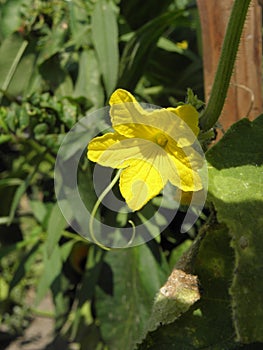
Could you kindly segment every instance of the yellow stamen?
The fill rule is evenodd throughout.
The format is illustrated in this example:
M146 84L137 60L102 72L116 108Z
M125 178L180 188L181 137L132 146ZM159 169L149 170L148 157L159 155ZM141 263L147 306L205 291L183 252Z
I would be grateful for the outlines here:
M155 140L158 145L162 147L165 147L168 141L167 137L163 134L162 133L158 133L155 137Z

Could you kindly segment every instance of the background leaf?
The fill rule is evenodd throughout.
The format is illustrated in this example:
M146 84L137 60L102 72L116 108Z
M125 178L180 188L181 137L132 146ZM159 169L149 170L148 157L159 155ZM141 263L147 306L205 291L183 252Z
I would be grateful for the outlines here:
M31 171L26 178L18 187L15 192L11 206L9 214L9 224L11 223L15 215L16 211L17 208L21 199L21 198L30 184L30 183L38 168L39 163Z
M228 286L233 272L234 258L233 250L230 246L230 237L227 228L223 225L214 225L209 227L204 238L201 242L199 251L193 265L194 269L193 273L198 276L201 294L201 299L192 306L189 311L185 313L173 323L169 325L159 327L156 331L149 333L146 340L137 348L141 350L149 349L154 350L173 350L182 349L187 350L202 349L225 350L236 349L237 345L234 340L234 331L232 323Z
M92 102L94 107L102 107L104 100L104 95L102 87L100 81L101 77L97 60L94 50L88 49L81 52L79 62L79 66L78 75L75 87L74 93L74 97L84 97L88 99Z
M61 283L60 277L63 263L69 255L73 245L75 241L69 241L61 246L55 245L55 246L50 256L48 255L44 245L43 249L43 272L37 286L37 289L35 303L37 306L44 297L50 288L52 291L55 299L62 291L59 287Z
M107 253L104 262L97 292L97 300L96 307L99 319L103 321L101 325L101 330L103 338L108 346L109 350L122 349L133 350L134 346L141 338L145 331L151 311L152 304L156 293L167 277L168 269L163 255L154 243L133 248L120 250Z
M119 60L118 37L118 32L117 19L113 7L112 3L105 0L100 1L96 2L92 19L92 37L94 45L98 58L108 98L113 91L116 85L117 81Z
M55 248L61 236L63 229L68 225L57 203L53 206L48 222L47 231L47 236L46 247L48 256L50 256Z
M15 33L6 38L2 44L0 48L0 87L3 91L7 90L11 82L19 64L28 44L28 42L22 38L19 34Z
M229 228L232 239L231 243L235 251L235 269L231 289L233 317L238 342L249 343L263 340L263 282L262 278L263 258L262 254L263 248L263 242L260 236L263 224L262 212L263 202L263 184L262 179L263 165L263 149L262 145L263 125L263 114L252 122L244 118L231 127L225 135L207 154L207 159L210 164L209 169L209 193L217 211L218 220L226 224Z
M32 268L32 264L34 264L36 259L36 255L39 251L40 243L38 240L33 246L23 257L19 262L18 266L12 279L9 286L9 292L18 284L31 269Z
M1 39L6 37L16 30L18 29L22 22L21 19L21 9L24 5L29 3L29 0L13 0L11 1L5 1L1 2L0 7L0 20L1 24L0 29L0 41L2 41Z
M127 43L121 57L119 78L118 85L129 90L133 90L138 82L144 71L145 67L148 63L153 50L156 46L159 38L169 26L173 24L175 26L180 24L182 20L182 12L175 9L174 11L168 12L161 15L142 26ZM184 23L185 19L183 19Z
M152 0L150 6L151 11L149 11L149 3L138 0L131 1L127 0L124 0L120 2L121 11L127 19L130 27L135 30L142 26L146 23L160 15L163 11L164 12L173 1L174 0L165 0L161 2L158 0ZM134 15L136 12L136 16Z

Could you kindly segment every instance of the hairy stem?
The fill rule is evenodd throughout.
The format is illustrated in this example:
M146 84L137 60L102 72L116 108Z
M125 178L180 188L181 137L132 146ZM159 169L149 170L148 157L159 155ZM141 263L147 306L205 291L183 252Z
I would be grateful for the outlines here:
M206 131L213 127L219 118L224 105L225 100L229 86L232 73L239 45L240 40L248 10L251 0L235 0L230 17L227 28L217 70L215 76L211 94L207 105L200 119L201 130Z

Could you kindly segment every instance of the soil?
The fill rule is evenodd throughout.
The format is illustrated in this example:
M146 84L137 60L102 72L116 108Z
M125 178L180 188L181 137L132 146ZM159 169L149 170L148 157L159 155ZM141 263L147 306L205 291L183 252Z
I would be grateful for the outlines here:
M30 325L25 332L21 337L17 338L6 347L0 344L0 349L11 350L78 350L78 347L74 344L70 344L65 340L59 337L54 337L53 331L54 329L54 320L50 318L37 316L33 320ZM39 308L40 310L53 311L53 307L52 302L50 297L47 297L40 303Z

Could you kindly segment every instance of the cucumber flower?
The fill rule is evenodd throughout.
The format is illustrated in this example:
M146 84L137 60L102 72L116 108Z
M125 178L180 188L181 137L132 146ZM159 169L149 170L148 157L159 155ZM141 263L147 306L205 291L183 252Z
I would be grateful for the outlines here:
M134 211L141 209L147 202L160 193L168 181L182 191L187 192L199 191L203 188L198 171L202 163L202 156L194 149L194 143L199 132L198 123L198 113L193 106L187 104L174 108L150 109L144 109L128 91L119 88L112 95L110 99L110 116L114 131L95 138L90 141L87 155L90 160L106 167L121 169L119 185L120 191L128 206Z

